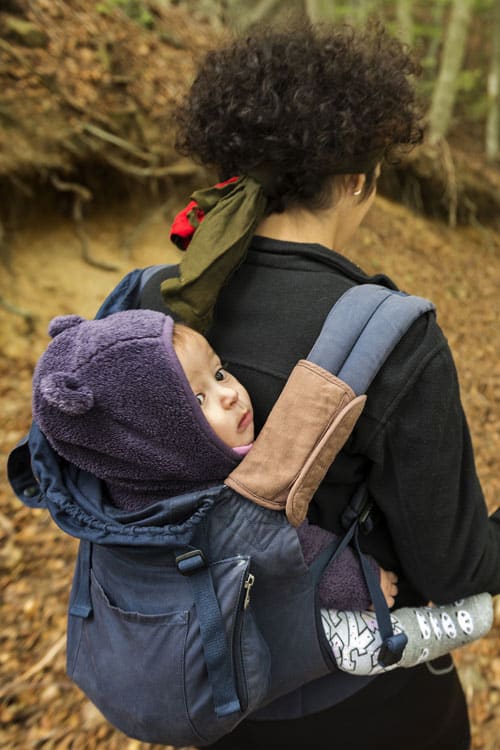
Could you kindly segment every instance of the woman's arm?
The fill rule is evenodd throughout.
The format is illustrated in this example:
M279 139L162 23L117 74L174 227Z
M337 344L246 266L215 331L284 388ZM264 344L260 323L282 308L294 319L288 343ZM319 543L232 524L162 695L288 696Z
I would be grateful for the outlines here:
M450 350L443 335L431 320L433 345L420 360L412 376L386 412L386 420L367 449L372 461L368 482L370 494L384 514L403 574L425 599L441 603L485 591L495 594L500 593L500 515L498 511L489 518L481 487L477 476L470 434L461 403L457 373ZM366 410L371 411L369 397Z

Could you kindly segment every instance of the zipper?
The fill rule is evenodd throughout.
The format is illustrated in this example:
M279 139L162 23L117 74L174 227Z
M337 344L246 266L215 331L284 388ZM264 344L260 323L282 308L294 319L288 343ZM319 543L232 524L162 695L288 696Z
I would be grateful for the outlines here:
M241 586L239 594L233 634L233 660L235 667L236 681L239 688L240 696L241 711L244 712L248 705L248 694L246 677L242 651L242 637L245 611L248 607L250 600L250 592L255 580L255 576L248 570L250 561L248 559L241 580Z
M253 585L255 581L255 577L252 573L248 573L248 575L244 583L244 588L246 591L243 606L244 610L247 608L250 602L250 592Z

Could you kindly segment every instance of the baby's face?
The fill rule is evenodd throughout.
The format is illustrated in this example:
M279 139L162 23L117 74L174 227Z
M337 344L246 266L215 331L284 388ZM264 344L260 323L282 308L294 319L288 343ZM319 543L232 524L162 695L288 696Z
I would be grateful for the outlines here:
M254 438L253 410L248 393L241 383L223 368L220 360L203 336L194 331L189 331L175 347L177 356L206 419L219 438L231 448L249 444Z

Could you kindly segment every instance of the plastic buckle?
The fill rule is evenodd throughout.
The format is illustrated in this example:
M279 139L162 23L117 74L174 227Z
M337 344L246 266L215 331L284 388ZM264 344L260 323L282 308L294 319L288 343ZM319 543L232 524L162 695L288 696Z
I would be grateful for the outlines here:
M199 548L177 556L175 559L176 565L180 573L184 575L189 575L195 572L201 568L205 568L208 564L204 554Z
M400 661L402 657L405 648L408 642L408 639L405 633L398 633L400 634L395 634L385 639L379 651L378 662L382 667L388 667Z

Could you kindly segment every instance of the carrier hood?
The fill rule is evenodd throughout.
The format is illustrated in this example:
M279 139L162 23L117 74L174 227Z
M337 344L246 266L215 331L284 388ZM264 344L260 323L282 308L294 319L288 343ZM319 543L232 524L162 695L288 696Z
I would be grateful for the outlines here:
M29 507L48 509L55 523L64 531L74 537L106 545L150 545L173 549L189 544L197 528L213 505L232 491L220 485L156 501L143 509L133 510L120 509L109 502L103 482L93 475L77 468L57 455L37 425L33 424L27 439L31 456L31 465L26 465L25 440L10 454L8 468L9 480L18 497Z

